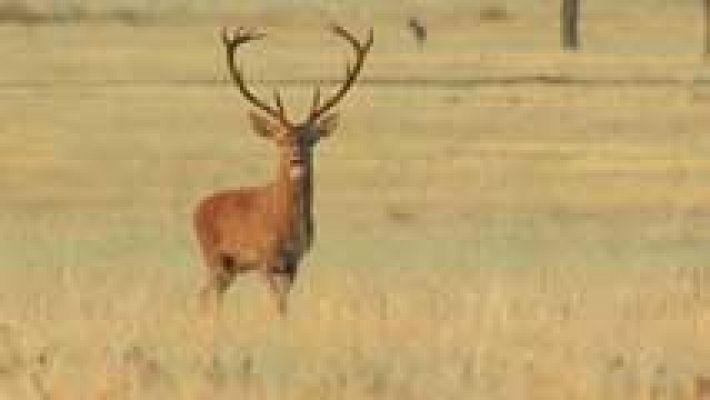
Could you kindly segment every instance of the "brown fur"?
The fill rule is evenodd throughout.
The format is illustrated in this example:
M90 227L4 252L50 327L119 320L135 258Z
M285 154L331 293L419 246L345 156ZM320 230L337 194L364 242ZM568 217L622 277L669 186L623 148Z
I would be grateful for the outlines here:
M274 181L264 186L221 191L206 198L198 205L194 218L195 228L208 272L208 281L203 290L204 301L217 301L238 273L256 270L263 272L281 313L285 312L287 294L294 280L299 261L310 247L313 234L312 203L312 164L311 149L326 132L309 125L296 128L283 127L273 124L262 125L265 121L255 114L250 114L256 129L266 129L259 134L274 139L279 149L278 173ZM296 177L292 176L293 171L302 174Z
M255 133L274 142L278 150L278 170L276 178L265 186L220 191L200 201L194 216L194 226L207 270L207 279L201 293L203 305L218 306L222 295L239 273L250 271L260 271L268 283L279 313L285 314L287 296L296 276L298 265L313 241L314 224L312 200L312 150L321 139L329 135L337 127L337 114L325 113L339 102L354 83L362 67L364 59L372 43L372 32L364 46L341 26L334 26L333 31L348 41L354 47L357 59L354 67L348 68L345 82L335 94L321 104L319 90L315 91L311 110L305 122L296 125L288 120L280 96L275 94L277 109L260 100L248 89L234 60L235 52L238 46L265 36L239 28L233 31L222 30L222 39L227 51L227 64L235 84L247 100L266 113L268 118L250 111L249 116Z

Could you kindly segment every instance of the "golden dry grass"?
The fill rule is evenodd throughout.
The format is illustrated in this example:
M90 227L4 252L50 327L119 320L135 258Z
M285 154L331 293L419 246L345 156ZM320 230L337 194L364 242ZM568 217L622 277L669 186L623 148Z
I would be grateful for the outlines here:
M230 293L216 338L210 338L197 316L194 299L201 272L189 223L192 206L202 196L218 188L257 183L271 176L272 150L247 129L244 103L229 85L218 84L224 76L212 26L169 26L133 28L95 24L0 28L4 40L0 119L0 208L0 382L0 398L129 399L692 399L696 377L710 375L710 305L707 244L710 240L709 87L698 80L709 73L697 53L697 27L686 19L666 27L654 18L635 28L646 34L608 41L625 25L601 16L588 31L588 51L577 55L556 53L556 30L526 18L476 25L434 23L432 40L421 54L390 17L376 20L377 40L363 83L343 104L341 131L320 147L317 162L318 239L293 292L291 315L284 321L273 320L258 280L245 276ZM319 29L273 26L273 37L248 51L246 66L253 77L265 79L338 77L345 51ZM571 83L506 83L507 77L565 77ZM306 87L284 88L290 105L307 97ZM437 80L419 86L406 79ZM366 22L352 17L351 24L360 29Z

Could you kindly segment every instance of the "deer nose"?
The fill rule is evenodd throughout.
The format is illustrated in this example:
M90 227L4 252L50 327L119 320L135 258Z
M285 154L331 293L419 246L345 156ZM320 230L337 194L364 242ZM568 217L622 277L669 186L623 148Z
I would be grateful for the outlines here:
M289 161L293 164L301 164L304 162L304 158L300 151L296 150L292 150L290 153L289 157Z

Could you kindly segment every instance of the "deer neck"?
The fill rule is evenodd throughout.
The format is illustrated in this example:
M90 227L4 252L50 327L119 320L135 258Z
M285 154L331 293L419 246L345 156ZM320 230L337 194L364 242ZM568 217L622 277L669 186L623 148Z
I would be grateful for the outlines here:
M313 238L314 226L312 196L313 191L312 160L308 158L303 167L303 173L296 176L292 173L292 167L288 160L281 160L277 179L275 183L277 201L275 205L282 221L286 224L285 229L288 233L290 240L303 250L307 250L311 245Z

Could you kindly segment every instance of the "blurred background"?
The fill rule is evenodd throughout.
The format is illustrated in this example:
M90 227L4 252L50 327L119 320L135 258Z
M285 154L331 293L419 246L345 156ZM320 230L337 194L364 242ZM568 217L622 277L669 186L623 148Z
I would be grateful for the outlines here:
M581 1L577 49L564 48L561 36L561 1L375 1L261 0L194 2L179 0L75 1L1 0L0 9L0 398L17 399L565 399L697 399L710 373L710 160L710 63L705 53L705 10L698 0ZM253 134L246 117L249 107L229 81L217 32L221 25L242 25L266 30L268 37L245 47L238 56L251 86L264 98L280 88L291 116L305 113L314 85L335 89L351 50L326 28L334 20L361 37L373 26L376 40L360 80L338 108L342 118L338 131L317 148L315 175L316 242L299 275L287 320L274 319L261 281L254 275L238 280L226 299L223 321L214 332L204 329L194 299L204 275L192 231L192 211L197 201L218 189L264 184L274 175L274 146Z

